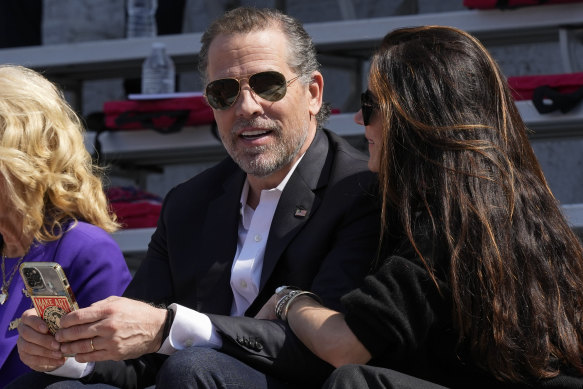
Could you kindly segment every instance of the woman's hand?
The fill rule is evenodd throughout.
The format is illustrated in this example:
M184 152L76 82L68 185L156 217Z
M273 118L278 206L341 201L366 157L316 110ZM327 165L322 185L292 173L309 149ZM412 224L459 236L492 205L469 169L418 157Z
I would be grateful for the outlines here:
M29 309L23 313L18 327L19 337L17 341L17 348L21 361L35 371L45 372L54 370L65 363L65 358L63 354L60 350L61 344L55 340L54 336L49 333L49 329L47 325L36 313L35 309Z
M271 297L265 304L261 309L255 316L256 319L259 319L272 320L276 319L275 311L275 307L278 300L278 298L277 294L275 294L271 296Z

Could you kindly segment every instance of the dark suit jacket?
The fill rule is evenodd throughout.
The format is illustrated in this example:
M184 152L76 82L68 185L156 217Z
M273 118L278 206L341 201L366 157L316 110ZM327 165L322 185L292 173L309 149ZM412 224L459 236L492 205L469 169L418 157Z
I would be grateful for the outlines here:
M245 313L248 318L229 318L233 297L230 285L231 268L236 250L240 209L240 196L245 177L244 172L229 158L173 189L166 196L157 228L151 239L147 254L124 296L161 304L178 303L209 315L224 339L224 351L234 355L266 373L288 378L291 367L286 364L297 359L318 361L293 335L283 323L251 319L280 285L292 285L317 293L327 306L341 311L340 297L360 284L368 269L377 249L379 230L379 216L374 175L367 168L367 157L332 132L322 130L317 132L314 140L285 187L276 209L267 243L258 297ZM90 382L103 380L131 387L137 379L138 385L149 385L163 356L151 355L127 363L122 370L111 367L117 363L98 363ZM315 369L314 377L321 379L330 369L319 361L321 369ZM306 209L306 216L296 216L296 209ZM310 371L303 371L303 377L310 378Z

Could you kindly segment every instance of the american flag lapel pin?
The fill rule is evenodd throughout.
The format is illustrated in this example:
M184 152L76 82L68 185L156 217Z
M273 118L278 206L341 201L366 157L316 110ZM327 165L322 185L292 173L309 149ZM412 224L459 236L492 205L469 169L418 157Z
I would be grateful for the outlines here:
M295 211L294 216L297 217L304 217L306 216L308 212L307 210L303 208L298 206Z

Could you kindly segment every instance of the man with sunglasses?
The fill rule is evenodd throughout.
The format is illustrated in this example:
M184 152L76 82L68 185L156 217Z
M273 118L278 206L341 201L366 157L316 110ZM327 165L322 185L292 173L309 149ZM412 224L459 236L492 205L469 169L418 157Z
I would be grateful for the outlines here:
M123 298L112 298L66 316L61 323L64 328L55 336L63 353L74 353L78 362L96 362L93 367L80 364L84 382L104 382L121 387L143 387L156 383L157 387L200 387L193 385L252 387L289 387L278 379L297 370L295 384L319 384L332 369L318 359L291 334L285 322L253 319L278 286L290 285L316 293L327 306L341 311L340 297L361 283L377 248L380 215L375 201L374 176L367 170L367 157L328 130L320 129L330 110L322 103L323 80L312 41L299 22L276 11L237 8L213 23L202 37L199 67L206 80L205 96L214 113L220 137L230 157L170 191L166 197L160 219L145 258ZM51 370L63 363L46 363L32 367L36 370ZM22 320L35 326L33 316ZM150 302L153 306L127 298Z

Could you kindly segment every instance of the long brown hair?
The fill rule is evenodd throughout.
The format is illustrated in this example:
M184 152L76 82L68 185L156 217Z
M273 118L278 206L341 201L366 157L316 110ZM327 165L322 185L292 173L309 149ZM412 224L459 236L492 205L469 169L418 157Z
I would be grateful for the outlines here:
M527 138L527 130L513 101L507 84L496 63L477 39L459 29L437 26L398 29L387 35L371 60L370 89L378 100L384 127L379 177L383 199L383 223L387 228L389 209L395 209L404 232L416 249L414 214L424 213L433 227L432 239L445 245L448 253L449 281L453 303L453 320L459 335L459 345L468 350L474 363L504 381L524 382L555 376L565 367L583 374L583 257L580 242L568 225L549 187ZM432 277L436 277L436 263L427 255L422 258Z

